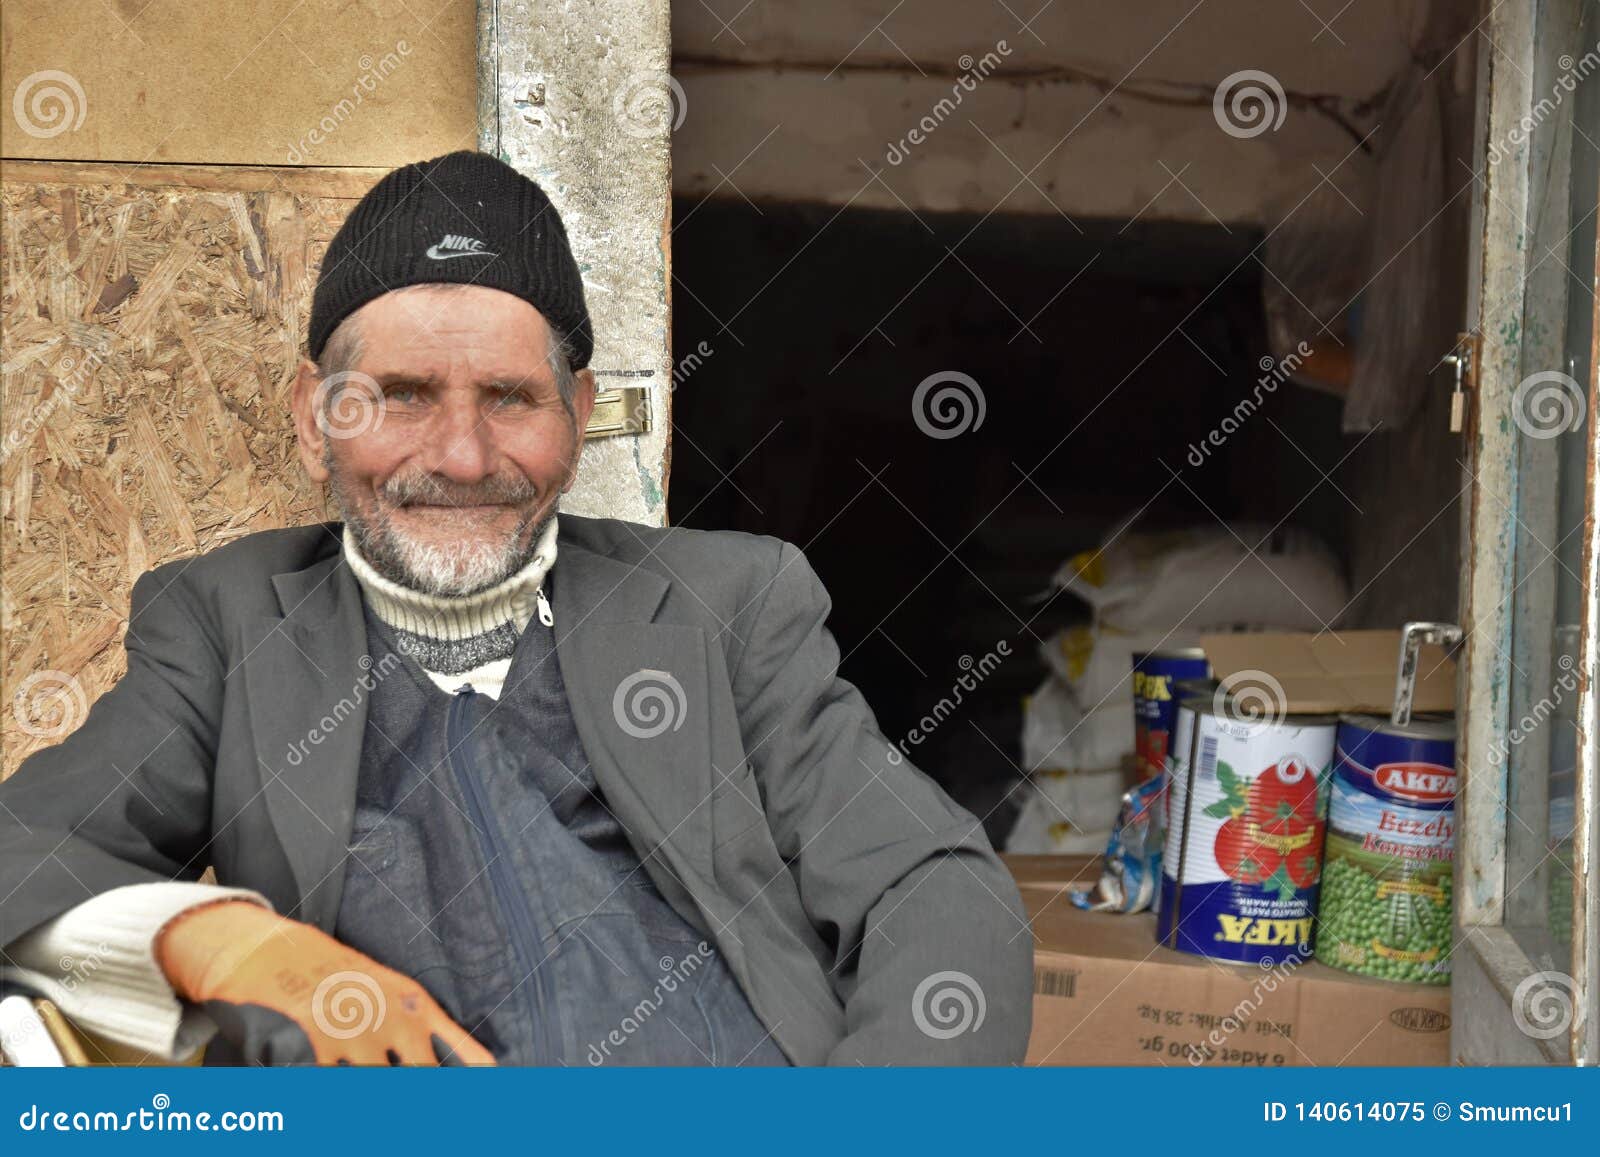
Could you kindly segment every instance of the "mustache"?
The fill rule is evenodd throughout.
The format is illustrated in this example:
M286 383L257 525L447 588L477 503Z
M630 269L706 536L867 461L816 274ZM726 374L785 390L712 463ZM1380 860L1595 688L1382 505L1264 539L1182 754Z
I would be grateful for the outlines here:
M378 493L393 506L421 504L462 507L480 505L524 505L538 498L538 488L526 478L491 479L473 486L463 486L432 475L417 475L390 479Z

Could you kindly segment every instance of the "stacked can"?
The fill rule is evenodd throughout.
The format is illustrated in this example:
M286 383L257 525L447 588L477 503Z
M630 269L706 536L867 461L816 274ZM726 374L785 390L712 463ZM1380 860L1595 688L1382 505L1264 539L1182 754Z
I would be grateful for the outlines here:
M1160 944L1215 958L1270 965L1309 959L1327 810L1327 783L1333 755L1335 719L1322 716L1248 717L1225 692L1181 699L1172 749L1168 759L1168 823L1157 928Z
M1206 678L1210 670L1203 649L1187 647L1133 654L1133 691L1135 734L1135 750L1140 780L1163 775L1178 706L1177 684L1181 681Z
M1315 946L1316 958L1329 965L1382 978L1437 984L1448 983L1450 975L1455 784L1454 725L1450 719L1417 717L1402 725L1374 716L1345 716L1339 725L1326 846L1326 864Z

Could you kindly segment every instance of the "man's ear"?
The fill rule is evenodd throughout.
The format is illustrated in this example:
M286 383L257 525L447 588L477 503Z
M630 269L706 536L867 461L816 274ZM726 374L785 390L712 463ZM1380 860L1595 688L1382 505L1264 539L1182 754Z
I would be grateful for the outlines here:
M293 389L291 402L300 459L311 480L318 483L325 483L331 475L323 463L325 448L325 436L318 420L319 390L322 380L314 363L302 358Z
M595 403L596 379L591 369L586 367L575 372L572 406L577 435L570 478L562 493L569 492L576 479L578 465Z

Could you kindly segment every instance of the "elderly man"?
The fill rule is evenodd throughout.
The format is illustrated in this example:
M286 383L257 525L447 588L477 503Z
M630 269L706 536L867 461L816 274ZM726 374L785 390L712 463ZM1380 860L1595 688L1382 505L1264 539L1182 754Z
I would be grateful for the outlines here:
M127 673L64 742L34 754L0 789L0 931L6 975L56 997L83 1026L173 1058L211 1038L208 1062L619 1064L958 1064L1020 1062L1030 1026L1031 943L1017 891L973 818L891 748L857 689L839 678L825 591L798 548L770 537L646 526L556 512L574 479L595 390L584 288L558 215L539 187L489 155L461 152L390 172L357 205L325 253L292 405L302 461L313 480L329 483L343 521L264 532L143 575L132 590Z

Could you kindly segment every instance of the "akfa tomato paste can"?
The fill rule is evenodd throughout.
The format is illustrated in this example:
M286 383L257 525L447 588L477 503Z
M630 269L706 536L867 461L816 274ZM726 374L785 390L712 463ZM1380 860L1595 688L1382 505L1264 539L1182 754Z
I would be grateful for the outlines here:
M1380 717L1349 715L1339 725L1329 813L1325 875L1317 923L1315 958L1329 965L1386 979L1445 985L1450 977L1456 777L1453 720L1418 716L1401 725Z
M1186 680L1203 679L1209 674L1209 665L1201 648L1176 648L1165 650L1133 654L1133 693L1135 732L1135 749L1140 779L1162 776L1178 706L1177 683Z
M1335 719L1322 716L1247 717L1223 693L1214 697L1182 699L1168 763L1168 823L1157 930L1160 943L1184 951L1232 961L1272 964L1310 959L1327 809L1327 787L1333 758Z

